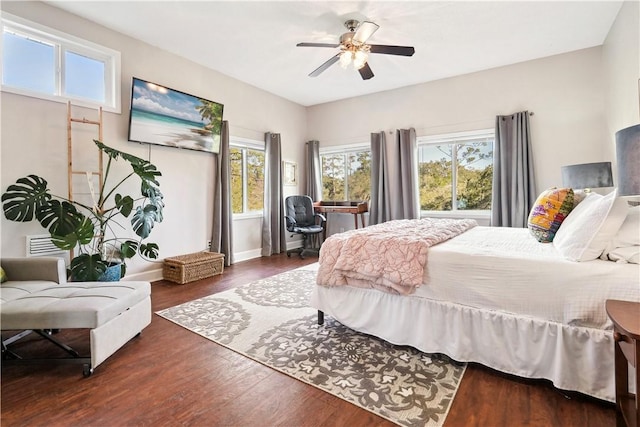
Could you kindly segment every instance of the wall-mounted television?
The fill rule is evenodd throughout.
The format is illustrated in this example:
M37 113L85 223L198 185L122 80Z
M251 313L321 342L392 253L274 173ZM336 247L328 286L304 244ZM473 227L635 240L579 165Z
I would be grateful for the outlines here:
M208 100L134 77L132 83L132 89L128 141L168 146L214 153L219 153L223 111L223 105L219 103Z

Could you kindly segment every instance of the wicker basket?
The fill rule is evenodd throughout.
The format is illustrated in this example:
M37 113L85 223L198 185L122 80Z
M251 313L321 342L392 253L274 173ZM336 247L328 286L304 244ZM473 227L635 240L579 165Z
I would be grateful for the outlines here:
M211 252L199 252L190 254L166 258L163 267L163 279L177 283L183 284L202 279L223 273L224 265L224 255L219 253Z

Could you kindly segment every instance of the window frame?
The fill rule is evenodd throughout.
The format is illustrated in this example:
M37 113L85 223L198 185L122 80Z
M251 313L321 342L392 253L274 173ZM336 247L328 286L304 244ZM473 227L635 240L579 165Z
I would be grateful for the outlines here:
M361 142L345 145L330 146L325 148L320 148L319 153L322 166L322 157L328 155L343 154L341 155L347 156L351 154L363 151L369 151L371 156L371 146L370 142ZM346 200L349 200L348 183L348 173L349 165L346 157L345 159L345 167L344 193L346 196ZM321 178L323 176L321 170ZM322 189L324 193L324 187Z
M0 40L0 51L2 51L5 30L15 35L53 46L55 59L54 70L55 94L50 94L4 84L3 67L0 67L0 77L1 91L26 96L57 102L66 103L70 101L75 105L93 108L102 107L104 111L121 114L121 56L120 52L25 19L4 12L0 18L0 25L2 33ZM65 58L66 51L104 63L104 90L105 100L102 102L78 96L69 95L65 93L65 73L66 69Z
M229 136L229 144L230 148L240 149L243 150L242 162L243 194L243 202L242 200L243 209L242 213L232 213L232 219L241 219L262 218L264 211L264 205L262 210L248 212L247 181L247 160L246 151L247 149L265 152L266 150L264 141L255 140L239 137Z
M457 156L457 149L456 145L465 140L485 138L493 138L495 151L495 129L481 129L479 130L469 131L435 135L421 136L416 138L416 145L419 152L420 146L433 145L453 145L452 150L452 186L451 193L452 209L448 211L420 210L420 217L460 217L476 219L487 219L491 217L491 210L462 210L457 208L457 196L456 192L457 188L457 171L458 167ZM415 166L419 165L418 159Z

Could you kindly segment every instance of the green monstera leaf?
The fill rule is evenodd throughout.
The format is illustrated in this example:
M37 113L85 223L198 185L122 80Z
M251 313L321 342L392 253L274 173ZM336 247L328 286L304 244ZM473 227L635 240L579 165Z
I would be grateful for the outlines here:
M119 211L124 217L128 217L133 209L134 203L134 199L129 196L124 197L119 194L116 194L115 199L115 204Z
M155 221L159 223L163 221L163 209L164 207L163 196L159 188L152 185L144 181L142 183L141 190L142 194L148 199L148 203L156 207L156 216Z
M126 240L128 241L123 242L120 247L120 253L123 259L126 258L131 258L136 255L138 250L139 244L137 241L130 240Z
M94 225L89 218L85 217L81 224L70 233L63 236L51 234L52 241L56 247L65 250L73 250L78 244L83 245L90 244L94 237Z
M66 201L50 200L47 204L40 207L36 212L36 218L44 228L47 228L51 235L64 236L73 232L86 221L86 217L78 211L74 205Z
M94 140L94 143L106 154L113 160L118 160L120 157L129 162L131 165L135 174L139 176L142 181L148 181L158 185L157 177L162 175L153 164L148 161L132 155L107 146L98 140Z
M112 159L117 161L121 156L125 160L129 162L133 165L148 162L143 159L110 147L98 140L94 140L95 145Z
M146 161L141 164L132 164L133 170L140 178L144 182L152 183L157 186L159 183L156 178L162 175L160 171L158 171L154 165Z
M144 244L140 245L140 253L145 257L152 259L157 259L159 254L159 248L157 244L153 243L146 243L148 244Z
M71 276L74 281L97 281L106 270L108 266L106 262L102 260L100 254L81 254L72 259L70 266Z
M49 193L47 187L47 181L40 177L35 175L27 175L29 176L18 179L15 184L9 186L7 190L1 197L4 213L6 218L13 221L26 222L33 220L39 208L48 204L52 197Z
M134 232L143 239L148 237L152 230L154 225L156 216L157 210L156 206L152 205L147 205L143 208L137 206L136 211L131 220L131 222Z

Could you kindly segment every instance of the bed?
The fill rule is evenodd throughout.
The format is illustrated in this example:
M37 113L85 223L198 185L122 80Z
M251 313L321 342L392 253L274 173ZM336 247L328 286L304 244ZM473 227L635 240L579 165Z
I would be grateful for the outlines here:
M342 280L327 281L327 269L336 267L331 263L342 256L331 244L331 239L342 240L341 245L366 229L350 231L327 239L320 254L318 280L311 297L311 306L319 310L319 319L325 313L352 329L379 337L395 344L409 345L428 353L443 353L460 362L476 362L503 372L527 378L549 379L559 389L575 391L611 402L615 401L612 325L605 312L605 302L608 298L640 302L640 270L635 257L615 262L598 258L580 262L570 259L566 246L539 242L529 229L471 226L453 237L449 237L428 247L421 284L404 293L372 282L361 274ZM637 228L638 208L629 209L625 203L615 201L617 208L610 204L601 225L586 227L592 235L586 237L587 247L597 240L595 233L604 234L598 244L607 246L597 254L607 259L607 252L619 253L622 229L626 230L621 240L633 239L636 255L635 239L623 225L633 221ZM574 245L577 225L585 229L577 214L569 221L573 211L567 218L565 235L558 230L557 237Z

